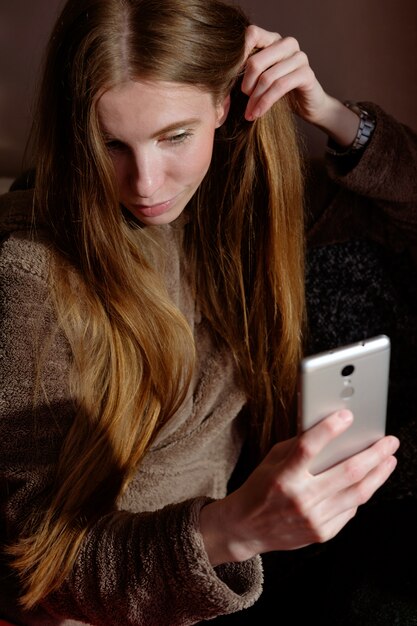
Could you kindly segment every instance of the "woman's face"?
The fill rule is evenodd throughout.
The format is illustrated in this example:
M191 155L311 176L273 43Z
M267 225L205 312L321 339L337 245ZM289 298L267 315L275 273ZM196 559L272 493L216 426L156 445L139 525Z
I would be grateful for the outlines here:
M223 123L228 111L229 97L216 106L211 94L195 87L177 83L157 81L131 81L106 91L97 102L100 124L109 153L114 165L119 188L120 202L139 220L145 224L154 225L170 223L179 216L203 180L211 161L215 129Z

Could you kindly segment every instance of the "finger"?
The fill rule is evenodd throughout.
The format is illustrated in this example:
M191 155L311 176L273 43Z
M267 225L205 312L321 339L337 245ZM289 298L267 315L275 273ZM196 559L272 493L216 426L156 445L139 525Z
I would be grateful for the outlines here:
M399 446L399 440L393 436L387 436L382 438L364 451L352 456L320 474L316 475L317 483L319 486L328 484L335 494L344 490L351 486L356 484L363 480L373 470L381 465L397 451Z
M335 520L337 525L337 519L343 519L344 514L348 514L367 502L389 477L396 467L397 462L394 456L390 456L374 469L361 481L340 492L335 496L321 502L315 507L312 519L316 527L326 533Z
M315 524L318 528L337 514L349 509L356 507L368 500L373 494L387 479L396 466L396 459L393 455L398 448L399 442L396 437L387 436L366 450L317 475L312 476L307 472L312 480L305 482L299 508L307 508L310 512L314 510L314 518ZM293 464L291 478L300 481L300 475L295 472ZM291 464L287 464L287 468L291 468Z
M308 468L313 460L329 442L341 434L353 423L353 416L351 412L346 410L341 410L325 418L299 436L288 459L286 470L291 473L299 471L304 473L308 473Z
M263 72L276 65L300 51L299 45L296 39L292 37L278 38L272 42L266 47L258 51L248 58L242 83L242 91L248 95L250 95L256 86L259 79Z
M255 89L252 93L248 101L245 116L248 119L256 119L264 114L279 100L288 93L296 89L303 89L308 90L314 83L315 77L314 73L308 64L300 67L296 59L292 58L284 62L285 68L275 67L262 74Z
M376 467L368 473L366 477L338 494L335 498L335 504L340 510L344 510L354 506L359 506L366 503L374 494L387 480L394 470L397 464L397 459L393 456L389 456Z
M355 507L344 511L338 515L334 516L326 523L322 525L319 531L317 530L316 543L323 543L335 537L357 513L357 508Z
M307 56L304 52L298 51L264 70L260 75L250 95L256 98L261 96L275 84L288 75L293 74L299 70L310 69Z
M257 26L252 24L247 27L245 37L245 61L254 48L265 48L271 45L275 40L282 38L278 33L266 30Z

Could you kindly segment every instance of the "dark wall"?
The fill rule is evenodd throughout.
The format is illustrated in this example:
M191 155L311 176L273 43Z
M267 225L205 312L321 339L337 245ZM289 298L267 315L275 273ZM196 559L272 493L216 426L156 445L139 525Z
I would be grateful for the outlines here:
M241 0L241 4L259 25L284 35L293 35L298 39L303 50L308 54L311 64L326 90L342 99L374 100L399 119L417 129L417 0ZM51 26L62 0L0 0L0 175L14 175L19 169L30 121L32 95L41 53ZM319 132L301 125L311 151L316 154L321 151L324 140Z

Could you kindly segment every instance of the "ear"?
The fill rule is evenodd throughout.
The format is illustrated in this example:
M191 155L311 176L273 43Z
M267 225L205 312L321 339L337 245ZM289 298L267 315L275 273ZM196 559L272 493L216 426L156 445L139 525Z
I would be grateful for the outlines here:
M227 117L230 108L231 100L230 93L216 106L217 115L217 119L216 128L219 128L225 121Z

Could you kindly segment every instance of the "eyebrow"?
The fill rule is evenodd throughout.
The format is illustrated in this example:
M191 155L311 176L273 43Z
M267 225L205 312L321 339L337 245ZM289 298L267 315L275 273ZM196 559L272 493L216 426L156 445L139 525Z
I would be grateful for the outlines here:
M168 125L162 128L157 130L152 136L152 138L156 138L159 136L184 127L193 126L201 124L202 120L199 118L189 118ZM114 139L115 135L104 128L102 128L102 132L105 139Z
M162 134L165 134L171 131L184 127L192 125L197 125L201 123L201 119L197 118L189 118L169 125L160 129L155 133L151 136L154 138Z

